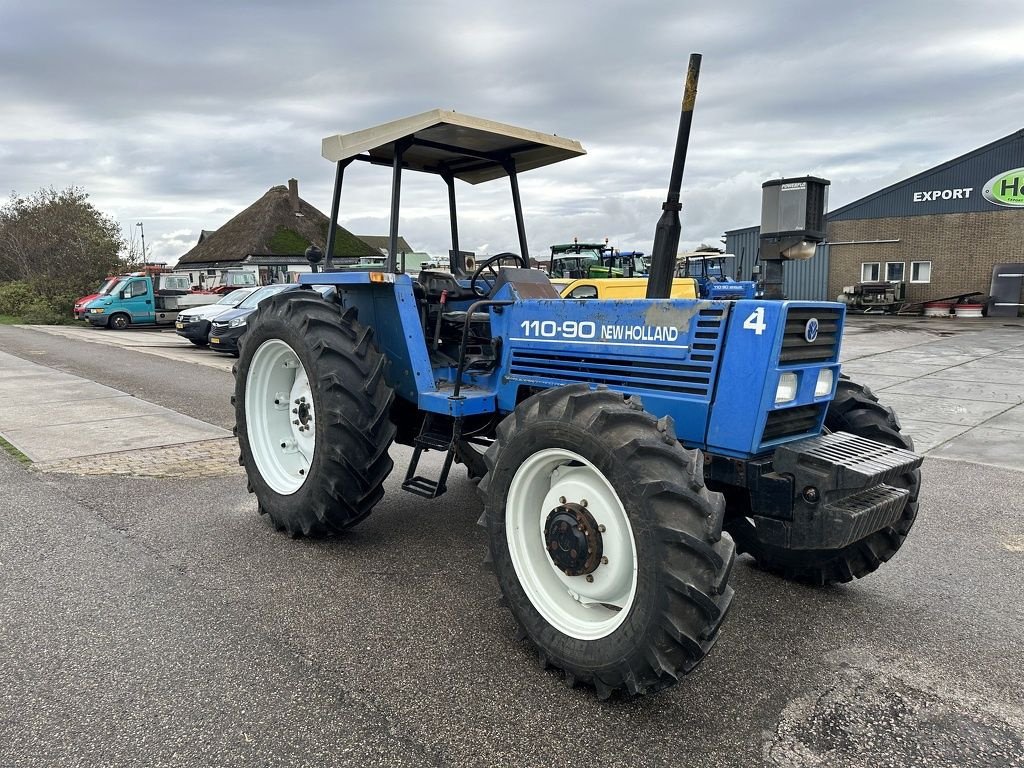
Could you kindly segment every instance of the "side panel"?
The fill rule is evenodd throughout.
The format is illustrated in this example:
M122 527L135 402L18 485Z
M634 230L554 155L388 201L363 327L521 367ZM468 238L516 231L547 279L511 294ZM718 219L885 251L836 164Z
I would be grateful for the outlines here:
M500 368L503 374L498 391L498 409L505 412L515 408L519 387L550 387L579 382L602 384L625 393L642 396L645 408L657 416L672 415L679 438L692 445L703 443L729 307L729 303L688 300L649 301L645 300L602 301L598 300L523 300L492 315L492 332L503 339Z

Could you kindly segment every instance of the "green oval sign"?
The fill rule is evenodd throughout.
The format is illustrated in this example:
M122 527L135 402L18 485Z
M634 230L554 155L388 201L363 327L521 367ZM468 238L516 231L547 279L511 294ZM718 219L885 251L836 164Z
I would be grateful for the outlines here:
M1024 168L1019 168L1001 173L989 180L984 186L982 194L985 199L997 205L1011 207L1024 207Z

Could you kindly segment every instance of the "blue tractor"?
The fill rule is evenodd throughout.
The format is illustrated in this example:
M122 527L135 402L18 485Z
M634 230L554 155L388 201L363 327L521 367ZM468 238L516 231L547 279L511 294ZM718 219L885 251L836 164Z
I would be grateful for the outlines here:
M916 518L920 461L893 414L866 389L842 378L838 362L845 310L841 304L791 301L634 299L610 301L561 299L544 273L530 267L518 182L519 173L585 154L578 142L452 112L436 110L323 141L323 156L337 165L331 218L336 226L344 172L353 161L388 167L393 177L389 255L383 269L345 268L332 264L333 227L322 271L301 276L308 289L282 293L261 303L242 344L234 400L240 457L261 513L292 536L340 534L367 517L382 498L395 441L415 448L401 488L429 499L444 493L454 464L462 464L479 485L490 556L507 605L543 662L603 697L619 689L634 695L663 689L696 667L714 645L734 594L729 579L736 553L750 553L762 567L793 579L823 584L862 577L893 556ZM447 185L452 241L450 269L402 274L396 264L401 180L411 170L437 175ZM474 184L496 179L509 181L520 254L499 253L466 270L455 214L455 180ZM669 293L678 238L678 185L686 143L681 129L665 211L656 234L650 291ZM430 477L420 471L421 456L435 450L445 459ZM325 284L337 289L327 299L312 288Z
M756 297L757 284L752 281L737 281L729 274L734 265L735 258L732 254L712 253L693 253L677 257L676 276L681 277L691 277L696 280L699 297L703 299L752 299Z

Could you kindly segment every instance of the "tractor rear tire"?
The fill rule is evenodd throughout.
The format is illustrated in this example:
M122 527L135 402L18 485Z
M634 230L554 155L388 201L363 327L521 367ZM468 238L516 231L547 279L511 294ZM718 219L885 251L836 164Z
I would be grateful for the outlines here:
M757 540L754 524L743 514L729 514L725 527L734 537L739 553L750 553L761 568L791 580L814 585L849 582L872 573L893 557L903 544L917 516L920 481L920 470L916 469L904 474L894 485L908 489L911 494L900 517L893 525L875 532L843 548L827 550L790 550L765 545ZM907 450L915 450L912 439L902 433L899 421L892 409L882 404L870 389L843 376L838 383L836 396L826 413L825 426L831 432L842 431Z
M722 531L724 499L704 486L702 454L679 445L671 418L658 420L644 410L638 398L584 384L552 388L528 398L498 426L496 439L485 455L487 473L478 487L485 505L480 523L488 530L490 552L500 587L524 637L536 647L542 665L560 669L571 686L578 682L593 686L602 699L621 688L633 695L661 690L695 668L713 646L734 594L728 582L734 559L734 544ZM564 525L566 511L578 517Z
M236 371L235 394L236 433L251 492L256 494L260 513L267 514L277 527L299 537L339 532L363 520L384 495L383 482L394 466L388 452L396 431L388 416L394 394L384 377L385 359L374 344L372 331L356 322L354 309L340 314L338 306L312 291L300 290L276 295L263 300L249 322Z

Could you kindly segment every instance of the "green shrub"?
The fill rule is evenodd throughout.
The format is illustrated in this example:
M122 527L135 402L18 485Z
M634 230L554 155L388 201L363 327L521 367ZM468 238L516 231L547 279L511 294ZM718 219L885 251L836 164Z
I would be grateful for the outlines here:
M25 322L29 324L48 325L58 325L65 322L65 317L49 302L43 299L37 299L36 301L27 306L21 314Z
M20 316L24 314L25 310L40 298L38 294L29 283L21 281L0 283L0 315Z

